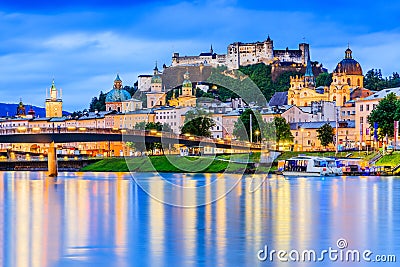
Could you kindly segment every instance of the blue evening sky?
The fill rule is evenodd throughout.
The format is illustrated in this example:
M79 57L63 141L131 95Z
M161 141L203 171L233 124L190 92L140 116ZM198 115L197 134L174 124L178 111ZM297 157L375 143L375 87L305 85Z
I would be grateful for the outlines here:
M331 72L344 55L349 42L355 59L359 61L365 72L372 68L381 68L385 76L399 70L400 54L400 1L301 1L261 1L249 0L245 1L223 0L187 1L169 0L165 1L91 0L64 0L42 1L0 0L0 102L18 102L21 97L25 103L43 106L46 93L54 77L57 86L63 89L64 108L69 111L86 109L92 97L110 90L118 71L125 85L133 85L139 74L151 74L155 61L170 65L172 52L178 52L182 55L196 55L203 51L208 51L211 43L216 53L226 53L227 44L237 41L248 42L265 40L270 34L276 49L297 48L304 38L311 45L311 58L320 62Z

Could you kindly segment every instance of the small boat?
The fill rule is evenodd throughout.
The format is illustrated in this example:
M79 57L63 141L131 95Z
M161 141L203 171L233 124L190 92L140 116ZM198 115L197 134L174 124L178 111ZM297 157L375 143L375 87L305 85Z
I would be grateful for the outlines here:
M333 158L320 157L310 156L298 156L285 160L283 171L283 176L338 176L343 174L342 169L339 164L337 160Z

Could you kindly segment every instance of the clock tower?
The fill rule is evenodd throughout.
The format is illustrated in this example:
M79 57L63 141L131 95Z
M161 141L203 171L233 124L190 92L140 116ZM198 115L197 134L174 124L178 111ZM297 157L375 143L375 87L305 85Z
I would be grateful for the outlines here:
M46 97L45 107L46 111L46 117L52 118L53 117L62 117L62 106L61 91L57 90L53 79L52 85L49 91L49 98L46 93Z

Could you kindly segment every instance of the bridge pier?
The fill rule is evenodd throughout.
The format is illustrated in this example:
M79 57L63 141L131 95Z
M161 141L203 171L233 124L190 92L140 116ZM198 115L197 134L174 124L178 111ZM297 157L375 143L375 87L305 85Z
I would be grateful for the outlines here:
M55 141L51 142L48 151L48 176L52 177L56 177L58 174L57 158L56 149L54 142Z

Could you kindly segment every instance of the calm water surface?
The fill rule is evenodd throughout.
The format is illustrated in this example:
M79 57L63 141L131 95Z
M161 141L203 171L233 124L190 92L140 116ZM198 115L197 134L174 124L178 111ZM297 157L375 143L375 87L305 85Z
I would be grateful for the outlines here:
M400 179L392 177L305 178L285 179L280 176L270 176L255 193L249 190L251 178L244 178L223 198L211 204L193 208L182 208L163 204L152 198L138 186L129 174L109 173L61 173L57 181L47 180L42 172L0 172L0 258L1 266L216 266L400 266ZM348 249L371 250L375 254L396 254L398 263L350 263L326 261L315 263L285 263L275 260L262 262L257 259L257 252L266 245L271 249L292 251L310 249L321 251L330 247L337 249L336 241L340 238L347 239ZM152 179L152 174L140 174L138 179L147 185L150 192L199 203L216 192L227 190L238 177L210 175L164 174L165 178L178 184L194 186L218 179L223 182L207 190L189 194L172 191L156 180Z

